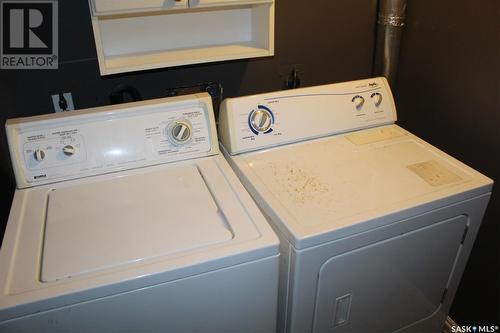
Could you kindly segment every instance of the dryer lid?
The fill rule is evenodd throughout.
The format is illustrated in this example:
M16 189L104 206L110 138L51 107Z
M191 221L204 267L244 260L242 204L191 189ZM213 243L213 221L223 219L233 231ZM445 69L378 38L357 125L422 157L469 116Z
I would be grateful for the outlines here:
M369 230L404 216L416 215L435 208L485 193L491 189L491 180L446 155L415 136L394 125L367 130L274 148L270 150L244 154L233 157L258 194L257 201L270 207L267 212L296 248L301 249Z
M42 281L53 281L156 257L172 255L231 240L233 235L226 225L222 215L197 167L192 165L163 170L119 177L108 180L58 188L49 193L48 198L41 275Z

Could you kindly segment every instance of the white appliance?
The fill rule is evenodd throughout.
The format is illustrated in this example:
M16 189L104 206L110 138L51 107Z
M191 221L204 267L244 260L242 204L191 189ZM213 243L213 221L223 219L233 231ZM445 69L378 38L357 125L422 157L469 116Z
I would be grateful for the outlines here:
M6 127L18 188L15 193L0 256L0 332L275 332L279 254L278 239L219 151L211 100L207 93L185 97L178 97L42 116L8 120Z
M396 125L396 110L390 88L384 78L365 80L250 96L225 100L221 110L219 135L229 161L278 234L281 244L279 313L278 326L280 332L439 332L451 305L490 196L492 181Z

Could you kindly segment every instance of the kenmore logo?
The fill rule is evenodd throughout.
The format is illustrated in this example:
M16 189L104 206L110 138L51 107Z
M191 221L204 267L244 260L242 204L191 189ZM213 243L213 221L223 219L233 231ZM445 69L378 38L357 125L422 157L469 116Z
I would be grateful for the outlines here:
M371 87L377 87L378 85L379 84L375 82L373 83L372 83L367 84Z
M41 174L43 175L38 175L34 176L34 178L35 180L41 178L46 178L47 177L46 174Z

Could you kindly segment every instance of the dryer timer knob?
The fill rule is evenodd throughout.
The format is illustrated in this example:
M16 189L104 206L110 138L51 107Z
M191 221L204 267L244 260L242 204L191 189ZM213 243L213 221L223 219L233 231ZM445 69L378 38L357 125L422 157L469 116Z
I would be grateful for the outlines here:
M265 109L259 108L252 113L250 119L250 123L252 128L261 133L266 132L269 130L272 124L273 120L272 121L272 116L269 111Z

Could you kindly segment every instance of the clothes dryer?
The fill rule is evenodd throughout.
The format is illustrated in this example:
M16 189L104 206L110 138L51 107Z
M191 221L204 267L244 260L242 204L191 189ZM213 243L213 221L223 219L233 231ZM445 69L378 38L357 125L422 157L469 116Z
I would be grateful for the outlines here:
M281 240L279 331L299 333L312 332L440 332L457 289L490 196L492 185L491 180L395 124L396 109L388 83L383 77L364 80L228 99L223 103L220 116L219 135L226 157L274 228Z

